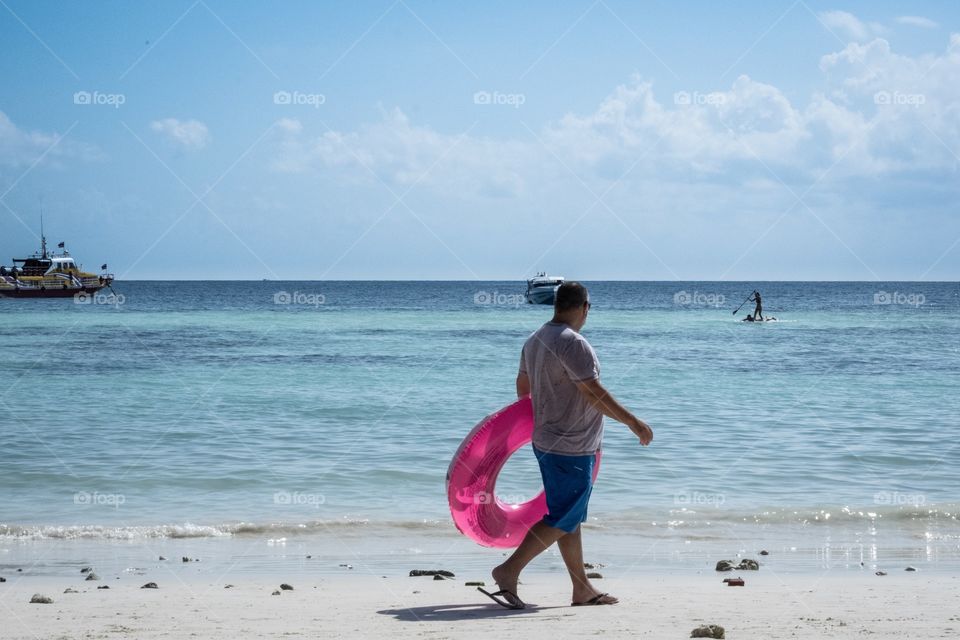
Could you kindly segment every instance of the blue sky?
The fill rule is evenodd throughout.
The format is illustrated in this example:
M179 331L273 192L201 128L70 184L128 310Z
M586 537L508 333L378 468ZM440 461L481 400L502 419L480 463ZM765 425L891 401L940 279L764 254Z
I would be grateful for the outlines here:
M55 3L1 0L0 16L0 256L5 263L36 248L41 200L49 240L63 241L88 268L107 261L119 278L521 279L540 269L582 279L906 279L957 280L960 263L958 170L960 151L960 7L951 3L819 2L694 3L620 2L533 3L489 2L228 3L211 0L157 3Z

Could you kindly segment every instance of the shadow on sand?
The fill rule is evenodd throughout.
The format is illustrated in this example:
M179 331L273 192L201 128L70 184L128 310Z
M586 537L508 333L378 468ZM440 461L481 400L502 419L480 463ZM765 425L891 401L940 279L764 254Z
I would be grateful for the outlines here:
M488 619L527 615L547 610L561 607L540 607L527 603L527 608L519 610L512 610L485 604L460 604L432 605L417 607L390 609L381 610L376 613L383 615L392 615L398 620L411 622L432 621L457 621L473 619Z

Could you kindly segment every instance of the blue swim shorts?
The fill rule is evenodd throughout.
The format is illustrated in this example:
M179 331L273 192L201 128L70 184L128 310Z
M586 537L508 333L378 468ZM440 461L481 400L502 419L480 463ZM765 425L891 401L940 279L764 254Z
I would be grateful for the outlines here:
M548 512L542 521L549 526L571 533L587 518L587 509L592 490L592 477L595 460L595 455L573 456L544 452L534 448L534 452L538 460L547 501Z

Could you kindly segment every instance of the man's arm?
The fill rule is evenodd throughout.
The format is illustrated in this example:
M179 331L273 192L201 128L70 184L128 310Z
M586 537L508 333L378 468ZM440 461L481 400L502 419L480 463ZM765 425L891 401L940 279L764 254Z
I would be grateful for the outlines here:
M519 372L516 381L517 398L521 398L530 394L530 383L528 375L523 372Z
M586 397L588 402L608 417L624 424L640 439L641 444L647 445L653 440L653 431L646 423L635 416L618 402L600 382L598 378L576 383L578 388Z

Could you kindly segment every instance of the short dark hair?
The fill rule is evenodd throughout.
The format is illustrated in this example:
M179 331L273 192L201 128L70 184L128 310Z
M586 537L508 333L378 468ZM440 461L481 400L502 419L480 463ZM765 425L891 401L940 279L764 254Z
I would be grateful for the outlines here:
M589 299L587 288L579 282L573 281L567 281L560 285L556 292L554 308L558 312L563 312L580 307L587 303Z

